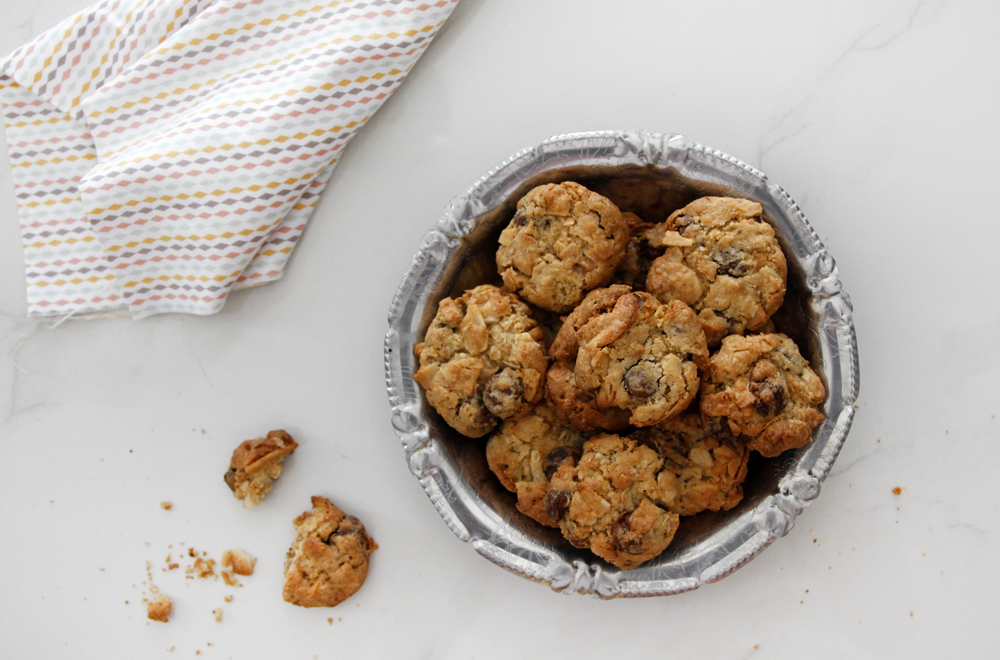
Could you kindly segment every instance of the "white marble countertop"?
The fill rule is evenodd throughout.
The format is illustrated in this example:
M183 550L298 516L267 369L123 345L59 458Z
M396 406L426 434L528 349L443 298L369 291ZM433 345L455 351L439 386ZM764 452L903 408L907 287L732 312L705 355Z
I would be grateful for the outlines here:
M70 321L53 328L26 318L22 253L7 152L0 148L0 599L0 658L284 657L501 658L513 657L880 658L999 657L995 623L1000 577L992 543L1000 542L1000 482L993 473L1000 457L1000 278L996 267L1000 228L992 186L1000 179L999 4L982 0L813 3L716 1L704 3L464 0L414 71L347 150L281 282L234 294L218 316ZM727 579L675 597L611 601L557 593L495 567L448 530L408 470L390 424L381 355L388 305L410 258L449 200L507 155L555 134L608 128L676 132L725 151L765 171L795 198L840 266L842 280L854 303L863 384L853 430L820 495L789 534ZM281 565L294 533L290 520L322 493L363 519L379 544L368 581L358 595L333 610L294 608L281 601ZM242 510L220 479L235 443L282 426L303 443L269 500L252 512ZM88 5L88 0L0 0L0 55ZM226 548L243 547L260 560L240 589L161 570L191 546L217 559ZM148 623L141 600L149 594L148 561L153 583L175 600L170 624Z

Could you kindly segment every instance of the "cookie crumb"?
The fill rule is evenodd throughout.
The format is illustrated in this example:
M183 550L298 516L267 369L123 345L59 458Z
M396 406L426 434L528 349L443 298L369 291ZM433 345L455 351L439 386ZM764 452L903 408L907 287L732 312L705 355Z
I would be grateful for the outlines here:
M897 486L892 489L892 493L895 495L901 495L902 491L902 488Z
M233 596L231 595L227 595L223 598L225 602L230 603L233 601Z
M225 568L231 568L234 574L245 576L249 576L253 574L255 564L257 560L241 549L225 550L222 556L222 566Z
M170 510L172 509L172 505L173 504L168 501L163 501L160 503L160 507L165 510Z
M224 480L236 498L242 500L245 508L254 508L260 504L282 472L282 464L285 458L293 453L298 446L292 436L283 430L272 430L265 437L242 442L233 452L229 469L224 476Z
M210 577L216 578L218 577L215 571L216 561L210 558L206 559L198 556L194 548L191 548L188 554L195 559L192 565L186 567L185 572L187 578L191 579L195 577L202 579L206 579ZM201 553L204 555L208 553Z
M172 609L172 600L164 595L160 595L155 598L147 602L147 616L150 620L162 622L168 622Z
M216 622L221 622L222 620L222 616L223 612L221 608L217 608L213 610L213 614Z

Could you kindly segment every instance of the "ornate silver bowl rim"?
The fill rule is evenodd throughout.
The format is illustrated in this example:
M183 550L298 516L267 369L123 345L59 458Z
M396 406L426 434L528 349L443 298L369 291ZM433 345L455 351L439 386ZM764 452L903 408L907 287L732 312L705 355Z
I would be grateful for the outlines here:
M553 137L506 159L451 201L436 227L425 236L392 301L384 357L392 424L401 441L409 467L450 529L489 560L517 574L565 593L591 594L603 598L676 594L716 581L734 572L792 529L797 516L815 499L845 440L852 422L859 385L859 362L850 300L839 282L837 266L793 199L760 171L731 156L679 136L630 130L570 134ZM583 551L556 542L486 492L485 481L461 462L438 422L432 420L412 375L417 367L413 349L428 321L428 310L435 307L478 225L532 183L560 179L565 173L591 168L609 172L644 171L674 178L707 194L727 194L757 200L782 239L789 267L802 284L804 313L808 316L809 358L827 386L826 419L815 431L810 445L764 464L754 495L732 511L707 520L688 542L628 572L620 570Z

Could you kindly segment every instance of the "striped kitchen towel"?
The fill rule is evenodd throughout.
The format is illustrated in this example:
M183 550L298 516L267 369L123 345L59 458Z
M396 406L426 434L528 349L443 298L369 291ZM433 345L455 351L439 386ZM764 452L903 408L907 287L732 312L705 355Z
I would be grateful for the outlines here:
M459 0L104 0L28 43L0 62L0 90L25 254L28 315L45 320L126 312L136 319L167 312L210 314L221 310L229 291L277 280L346 144L399 86Z

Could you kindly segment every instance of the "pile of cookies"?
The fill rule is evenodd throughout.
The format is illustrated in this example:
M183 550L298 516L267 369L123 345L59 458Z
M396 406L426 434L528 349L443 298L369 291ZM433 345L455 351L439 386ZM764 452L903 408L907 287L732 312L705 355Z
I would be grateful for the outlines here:
M503 287L485 283L441 301L421 343L414 348L420 365L414 376L430 404L451 427L468 438L488 438L485 449L488 464L504 487L516 494L518 510L542 524L558 528L573 546L584 548L626 571L660 554L674 538L681 516L730 509L741 500L751 450L769 458L806 445L823 417L824 386L788 336L774 331L771 317L781 306L786 292L787 264L773 228L762 218L762 206L750 200L727 197L699 197L656 223L619 209L611 200L580 184L568 181L538 186L519 199L514 216L500 234L495 260Z

